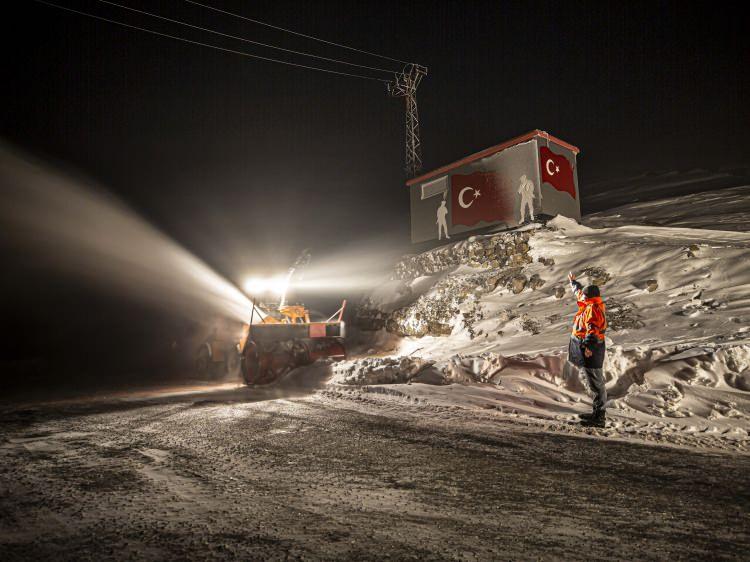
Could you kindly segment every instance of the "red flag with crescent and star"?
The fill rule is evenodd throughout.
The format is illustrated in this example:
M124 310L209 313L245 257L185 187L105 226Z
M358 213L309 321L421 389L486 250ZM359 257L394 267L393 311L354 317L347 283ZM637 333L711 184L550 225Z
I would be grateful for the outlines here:
M510 190L504 187L498 174L490 172L477 172L467 175L451 175L451 219L452 225L460 225L471 226L483 221L491 223L498 221L510 222L513 218L513 205L508 196Z
M548 147L542 146L540 149L540 161L542 181L550 184L556 190L567 193L576 199L576 194L573 170L571 164L565 156L553 153Z

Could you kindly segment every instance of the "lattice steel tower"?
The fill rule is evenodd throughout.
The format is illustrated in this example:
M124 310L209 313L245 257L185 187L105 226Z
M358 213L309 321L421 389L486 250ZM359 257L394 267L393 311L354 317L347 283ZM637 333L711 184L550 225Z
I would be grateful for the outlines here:
M423 77L427 75L428 68L415 64L407 64L401 73L395 75L394 80L387 83L388 93L393 97L405 97L405 105L406 144L405 153L405 169L409 177L413 177L422 169L421 147L419 129L418 111L416 97L416 91Z

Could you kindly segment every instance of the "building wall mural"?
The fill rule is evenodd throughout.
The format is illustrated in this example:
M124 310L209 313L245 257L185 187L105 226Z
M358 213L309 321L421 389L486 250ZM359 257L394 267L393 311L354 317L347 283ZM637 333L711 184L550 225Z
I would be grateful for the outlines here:
M497 225L512 227L537 218L540 214L551 215L562 214L579 220L580 214L574 152L541 138L533 138L490 155L464 164L410 186L412 242L449 239L453 235Z

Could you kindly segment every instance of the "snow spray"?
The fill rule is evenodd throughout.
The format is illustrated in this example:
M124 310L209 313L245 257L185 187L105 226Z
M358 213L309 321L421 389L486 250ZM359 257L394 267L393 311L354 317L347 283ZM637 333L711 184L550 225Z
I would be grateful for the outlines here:
M182 313L200 315L211 312L242 321L249 321L251 302L240 290L198 258L143 219L115 197L86 182L75 180L15 152L0 143L0 227L3 233L1 242L16 247L37 262L89 282L95 282L145 301L178 308Z

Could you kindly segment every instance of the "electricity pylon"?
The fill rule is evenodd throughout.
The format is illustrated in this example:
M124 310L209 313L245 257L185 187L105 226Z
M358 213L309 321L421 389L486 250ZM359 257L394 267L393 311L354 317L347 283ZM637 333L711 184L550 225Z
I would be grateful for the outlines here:
M415 64L407 64L401 73L395 75L394 80L387 84L388 92L391 97L405 97L405 122L406 128L405 169L409 177L415 177L422 167L421 149L418 113L416 97L416 91L423 77L427 75L428 68Z

